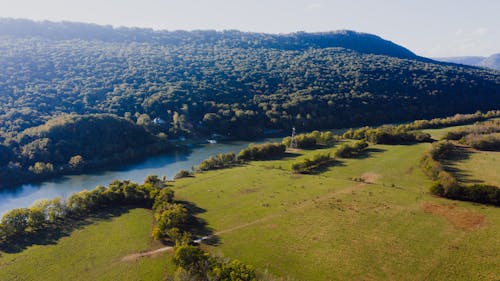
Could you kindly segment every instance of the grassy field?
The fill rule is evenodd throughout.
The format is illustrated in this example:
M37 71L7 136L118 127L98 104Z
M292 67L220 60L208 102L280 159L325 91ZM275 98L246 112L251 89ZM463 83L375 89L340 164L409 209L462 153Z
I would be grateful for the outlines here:
M175 185L176 192L182 198L193 202L206 211L199 215L208 222L218 236L215 246L207 246L213 253L240 259L278 276L289 277L295 280L498 280L500 273L500 212L499 208L437 198L428 194L427 189L430 183L418 167L419 158L430 147L429 143L407 146L373 146L369 154L358 159L344 160L340 164L319 175L294 175L289 171L290 159L275 161L254 162L244 167L199 174L195 178L179 180ZM316 151L302 151L296 157L316 153ZM355 177L365 179L365 183L353 181ZM442 130L432 130L433 134L443 134Z
M459 181L465 183L483 183L500 186L500 152L488 151L480 151L472 149L463 149L464 151L461 158L453 161L449 161L448 166L454 173Z
M292 160L314 154L319 150L301 150L282 160L253 162L240 167L197 174L194 178L181 179L173 183L177 198L191 202L199 208L199 217L205 221L216 237L203 246L214 254L239 259L257 267L260 272L267 271L276 276L305 281L324 280L500 280L500 209L495 207L432 197L427 191L430 181L419 168L419 159L431 144L418 144L406 146L375 145L370 147L367 153L355 159L342 160L322 173L314 175L293 175L289 168ZM124 255L161 247L150 240L151 212L143 209L134 209L127 213L110 219L97 219L91 224L73 232L53 245L33 246L19 253L3 255L0 259L0 280L161 280L166 273L166 265L169 261L169 254L125 263L120 260ZM498 175L491 160L477 168L475 163L481 159L473 156L459 165L470 165L470 178L482 178L480 171L491 179ZM437 139L445 130L427 130ZM321 151L336 151L335 147Z
M0 253L0 280L111 280L162 280L166 273L165 269L166 259L164 255L154 258L142 259L138 261L126 262L121 262L121 258L125 255L160 246L151 240L150 236L152 217L151 211L144 209L132 209L118 216L109 218L98 218L90 219L88 225L72 231L70 235L62 238L52 245L39 245L31 246L19 253Z

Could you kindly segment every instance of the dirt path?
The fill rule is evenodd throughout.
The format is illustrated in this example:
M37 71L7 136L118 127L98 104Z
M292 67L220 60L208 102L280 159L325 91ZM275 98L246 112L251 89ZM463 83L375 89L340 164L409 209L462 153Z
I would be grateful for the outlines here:
M369 184L373 184L376 178L373 173L369 177L371 181L362 182L347 188L328 193L319 198L308 200L303 202L292 208L288 209L288 211L295 211L306 207L319 202L330 199L333 196L342 194L346 194L359 189ZM199 243L212 237L218 235L232 232L236 230L244 228L279 217L285 214L287 214L283 212L272 214L267 216L253 221L241 224L234 227L216 232L209 236L202 237L193 241L196 243ZM122 258L121 261L135 261L142 257L153 256L165 252L172 250L174 248L171 246L166 246L158 249L146 252L137 253L128 255ZM365 177L366 173L363 177Z
M126 256L121 259L121 261L135 261L142 257L151 256L152 256L168 251L173 249L173 247L172 246L169 246L165 247L151 251L139 253L131 254Z

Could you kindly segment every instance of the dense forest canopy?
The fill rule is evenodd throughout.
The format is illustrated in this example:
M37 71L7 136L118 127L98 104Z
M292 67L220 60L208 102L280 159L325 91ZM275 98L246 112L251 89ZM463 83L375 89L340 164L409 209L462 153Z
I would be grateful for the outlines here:
M139 127L143 128L146 142L161 143L167 138L208 135L214 133L236 137L260 136L266 129L288 129L294 126L299 130L306 130L353 126L427 118L499 108L500 100L500 75L497 71L440 63L419 57L402 47L374 35L348 31L320 33L297 33L280 35L226 31L157 31L148 29L122 28L76 23L58 23L3 19L0 23L0 144L0 165L9 165L5 171L34 169L34 163L68 163L69 154L81 155L92 150L78 145L68 154L51 152L42 157L39 150L53 147L70 136L59 134L48 137L31 133L33 127L42 126L54 118L69 121L80 116L85 122L96 119L96 114L109 114L118 120L135 137ZM102 145L104 153L95 156L94 160L112 157L122 146L110 143L110 137L100 143L98 131L89 130L84 138L88 146ZM34 142L31 155L41 155L29 158L24 151L26 146ZM128 150L145 146L140 142L130 142Z

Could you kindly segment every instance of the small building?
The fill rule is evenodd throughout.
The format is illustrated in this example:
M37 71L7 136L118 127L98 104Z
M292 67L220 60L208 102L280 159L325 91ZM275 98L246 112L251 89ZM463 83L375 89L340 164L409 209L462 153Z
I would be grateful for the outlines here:
M161 117L158 117L154 118L152 122L154 123L152 124L161 125L166 124L166 121L160 118Z

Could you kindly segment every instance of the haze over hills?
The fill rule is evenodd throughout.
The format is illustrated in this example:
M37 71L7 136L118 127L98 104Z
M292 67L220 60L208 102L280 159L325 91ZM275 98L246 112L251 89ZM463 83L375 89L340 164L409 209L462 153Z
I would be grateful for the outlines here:
M121 42L125 43L136 42L177 46L190 43L201 44L219 44L231 39L239 42L226 42L228 47L259 48L272 48L288 50L304 50L310 48L323 48L340 47L357 51L363 53L388 55L401 58L418 58L410 50L374 35L347 30L342 30L329 32L313 33L299 32L287 34L271 34L244 32L233 30L218 32L213 30L185 31L175 31L157 30L142 28L135 28L104 26L92 24L73 22L37 22L29 20L2 18L0 22L0 35L12 36L21 38L32 37L41 37L54 40L97 40L107 42Z
M487 57L475 56L452 57L447 57L435 58L435 60L454 63L474 66L491 68L492 69L500 70L500 53L497 53Z
M5 19L0 21L0 122L0 182L5 183L11 180L47 176L68 171L70 155L81 156L86 151L101 151L85 163L107 163L122 156L113 143L122 143L121 133L107 135L105 144L98 141L100 132L80 129L88 126L74 126L74 122L94 122L98 128L110 124L121 124L111 129L128 128L141 132L136 126L142 127L149 135L151 149L132 141L126 154L138 157L158 151L158 143L180 137L202 137L216 133L236 138L260 137L267 128L288 130L293 126L301 130L356 126L435 117L497 108L500 103L500 76L498 72L472 67L441 63L417 56L405 48L374 35L349 31L318 33L297 33L280 35L231 31L161 31L133 28L117 28L79 23L60 23ZM97 141L73 146L67 136L73 134ZM135 126L126 126L122 122L132 122Z

